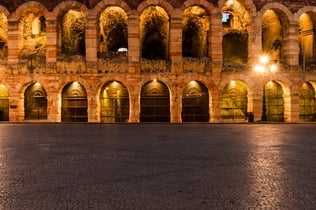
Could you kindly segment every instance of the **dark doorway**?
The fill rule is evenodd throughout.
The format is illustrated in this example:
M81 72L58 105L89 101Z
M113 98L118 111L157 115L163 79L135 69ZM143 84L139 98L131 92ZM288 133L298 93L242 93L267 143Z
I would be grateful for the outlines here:
M88 108L87 103L87 95L85 90L83 86L77 82L74 82L69 84L63 89L62 96L62 122L86 122L88 121L87 108Z
M24 108L25 114L25 120L40 120L47 119L47 96L46 92L40 83L34 83L27 88L25 92Z
M209 120L209 96L207 88L201 83L196 81L190 81L185 87L183 92L182 103L182 121L185 122L208 122Z
M111 81L111 82L106 83L102 89L101 94L100 100L101 108L101 122L111 123L116 122L128 122L129 116L129 97L127 88L122 84L119 82L115 81Z
M170 122L170 99L168 87L164 84L158 81L154 80L142 86L141 95L141 106L140 121L143 122Z

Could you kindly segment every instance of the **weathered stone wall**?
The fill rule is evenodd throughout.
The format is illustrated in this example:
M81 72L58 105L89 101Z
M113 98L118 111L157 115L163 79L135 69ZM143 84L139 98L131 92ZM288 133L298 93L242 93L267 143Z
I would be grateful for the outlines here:
M46 89L48 101L48 122L61 122L61 97L62 89L69 83L76 81L83 85L86 90L88 99L88 122L100 122L100 90L107 81L119 81L128 88L130 99L130 113L129 122L139 122L140 112L140 92L143 85L150 80L157 79L168 86L170 93L170 104L171 122L181 122L181 116L183 89L187 83L194 80L199 81L206 86L209 92L210 104L209 103L210 122L218 122L222 121L220 114L222 93L226 85L233 80L240 80L246 85L248 93L248 112L254 112L255 120L260 120L262 109L262 97L264 84L271 80L275 81L282 86L284 92L285 108L285 122L299 122L299 92L303 83L308 81L312 82L316 80L316 70L312 67L306 71L299 64L299 43L297 34L299 16L305 12L316 13L316 3L312 1L286 1L282 2L250 1L241 1L241 3L249 13L249 21L246 27L248 31L248 62L244 65L223 65L222 54L223 56L222 41L224 32L221 20L221 12L224 1L153 1L119 1L43 1L25 1L13 1L1 2L0 10L8 17L8 57L1 59L0 70L0 83L6 86L9 92L10 112L10 121L24 121L24 92L30 84L38 82ZM115 5L121 8L128 14L128 53L123 59L103 59L97 57L98 47L98 39L97 22L98 16L106 7ZM266 10L273 9L281 12L287 20L281 24L287 30L283 30L284 47L283 51L285 60L277 73L262 76L252 70L262 49L261 18ZM151 5L163 7L169 16L169 28L168 58L164 60L155 60L141 59L140 17L144 8ZM182 58L182 15L185 8L194 5L201 5L208 13L210 17L210 25L208 39L208 57L202 58ZM41 62L36 55L23 60L19 59L21 38L19 27L19 17L24 11L34 7L39 8L46 19L46 46L45 63ZM86 52L84 56L61 57L59 19L69 8L83 11L86 23L85 42Z

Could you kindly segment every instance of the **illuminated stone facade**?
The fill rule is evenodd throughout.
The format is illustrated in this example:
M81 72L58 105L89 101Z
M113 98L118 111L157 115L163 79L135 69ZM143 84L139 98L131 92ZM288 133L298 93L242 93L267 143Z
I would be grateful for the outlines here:
M254 113L254 121L260 121L264 109L269 121L280 122L303 122L316 120L315 94L316 82L316 40L315 36L316 14L316 3L305 1L278 1L230 0L208 1L204 0L168 1L149 0L145 1L117 0L65 1L24 1L1 1L0 10L0 121L88 122L247 122L249 113ZM277 72L261 74L253 70L261 54L267 54L270 59L269 64L276 64L278 68Z

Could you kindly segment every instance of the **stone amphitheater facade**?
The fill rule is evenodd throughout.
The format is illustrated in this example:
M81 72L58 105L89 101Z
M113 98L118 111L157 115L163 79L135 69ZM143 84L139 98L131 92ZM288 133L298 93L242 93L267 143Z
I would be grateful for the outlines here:
M148 0L144 1L104 0L89 1L0 1L0 120L16 122L26 121L55 122L169 122L173 123L190 122L247 122L252 113L255 121L260 121L264 111L269 121L282 122L303 122L315 120L316 50L315 28L316 24L316 4L311 1L285 1L223 0L216 1L198 0L178 1ZM261 74L254 69L262 54L268 54L270 60L268 64L264 64L266 69L273 64L278 66L278 71Z

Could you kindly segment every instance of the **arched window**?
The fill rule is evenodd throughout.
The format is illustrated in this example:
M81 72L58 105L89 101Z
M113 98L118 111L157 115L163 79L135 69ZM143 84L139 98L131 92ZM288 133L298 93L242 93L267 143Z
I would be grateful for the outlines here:
M25 114L25 119L28 120L34 120L47 119L47 95L45 90L40 83L34 83L28 87L25 92L24 108Z

